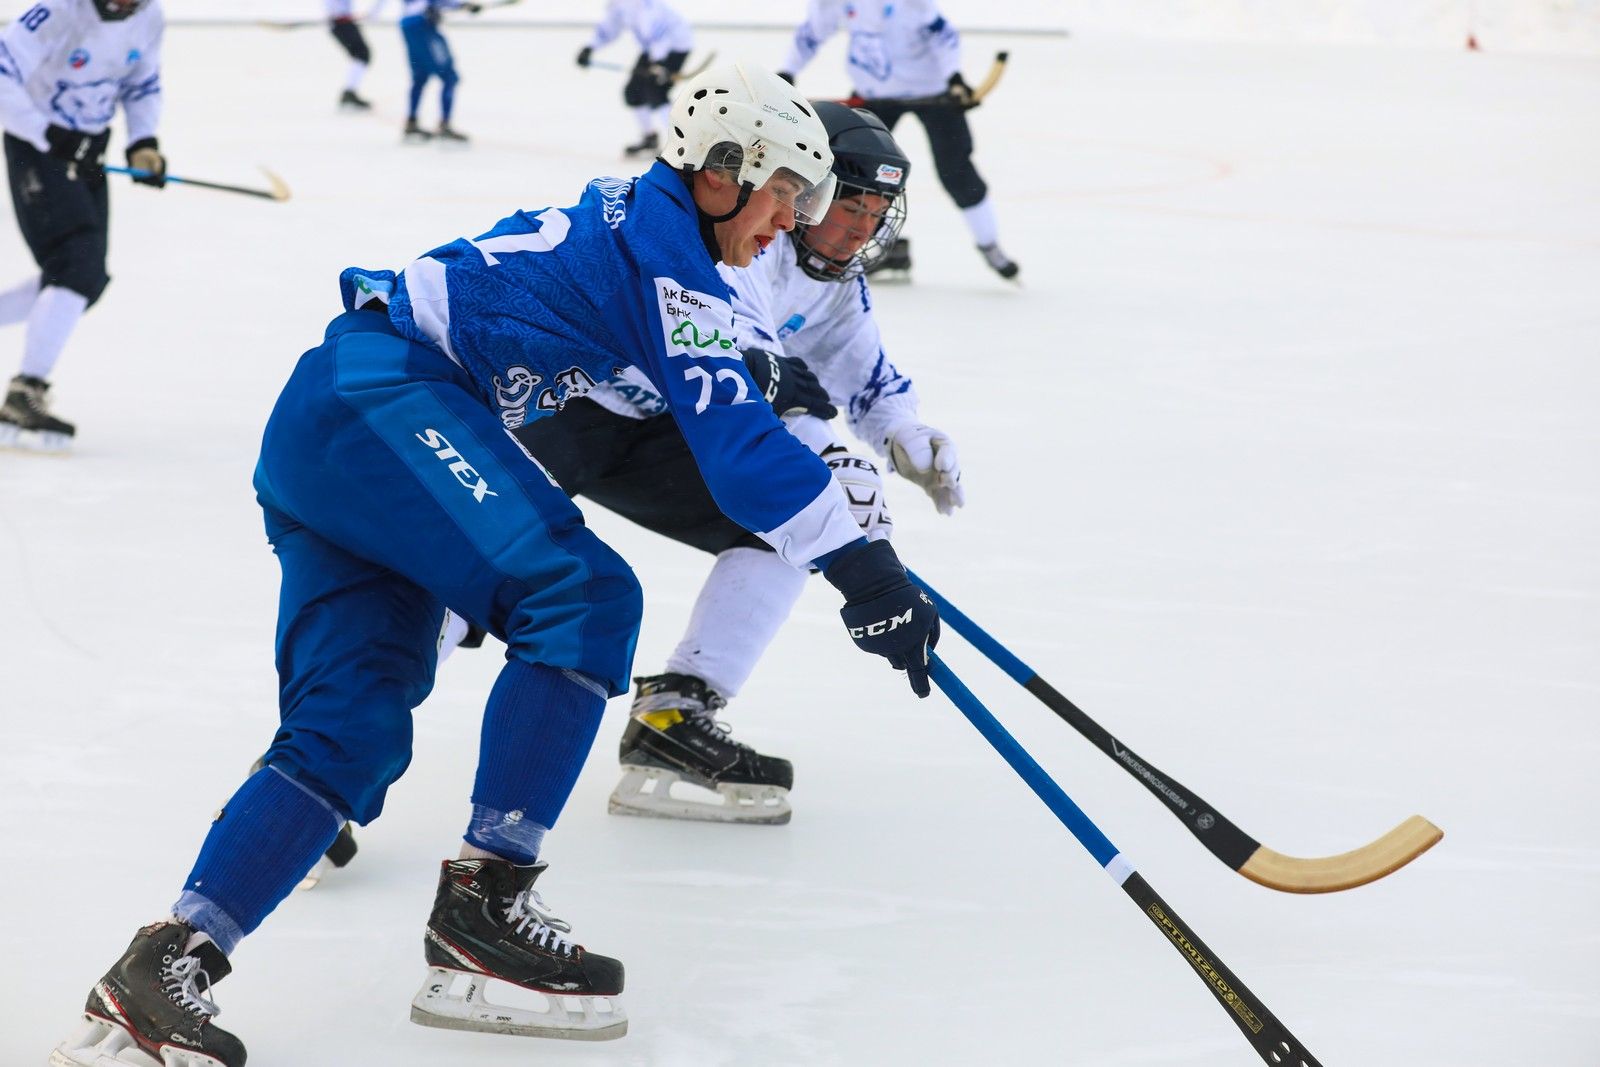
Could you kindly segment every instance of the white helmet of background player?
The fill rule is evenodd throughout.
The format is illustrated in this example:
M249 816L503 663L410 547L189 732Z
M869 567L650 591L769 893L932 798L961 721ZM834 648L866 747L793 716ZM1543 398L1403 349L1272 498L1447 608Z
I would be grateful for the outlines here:
M144 4L145 0L93 0L101 21L117 21L125 19L134 14Z
M822 281L844 281L871 270L892 248L906 219L905 183L911 164L881 119L871 112L832 101L816 101L813 106L828 133L836 186L834 204L819 223L797 225L794 237L799 266L806 275Z
M733 175L741 187L734 211L712 219L714 223L729 220L743 208L751 192L763 188L794 209L798 224L817 222L833 199L834 184L827 132L811 104L775 74L743 63L712 67L683 85L671 109L660 159L686 173L707 168Z

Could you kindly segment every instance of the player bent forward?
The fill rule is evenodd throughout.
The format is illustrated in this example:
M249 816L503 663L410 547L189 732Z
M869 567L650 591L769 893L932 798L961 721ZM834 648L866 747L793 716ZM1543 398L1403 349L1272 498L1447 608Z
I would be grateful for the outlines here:
M452 240L396 273L347 269L340 279L345 310L298 363L268 423L255 483L283 574L277 645L282 721L264 767L247 780L218 813L170 916L144 928L90 993L79 1030L51 1054L56 1067L147 1063L152 1058L183 1067L241 1067L244 1045L215 1024L211 986L229 973L228 953L287 896L347 820L369 823L410 758L411 715L434 681L436 625L447 602L508 645L507 660L487 700L470 817L459 859L444 860L424 942L428 973L411 1014L426 1025L542 1036L610 1038L624 1033L622 963L581 947L535 891L542 839L561 811L591 744L607 696L625 692L642 599L628 565L589 531L576 508L507 432L629 366L641 369L667 402L721 506L799 566L813 560L846 597L841 615L859 645L904 669L922 695L938 616L886 544L863 538L824 464L783 429L727 341L733 327L717 260L742 265L800 218L815 220L833 191L824 131L809 107L773 74L735 66L710 71L687 86L674 107L667 157L637 179L592 181L577 206L511 214L478 238ZM496 1006L481 995L490 977L543 994L544 1011Z

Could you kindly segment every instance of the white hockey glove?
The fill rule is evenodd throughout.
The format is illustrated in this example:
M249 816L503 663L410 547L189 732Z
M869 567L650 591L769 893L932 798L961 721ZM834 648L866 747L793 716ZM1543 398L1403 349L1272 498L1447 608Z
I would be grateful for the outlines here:
M921 487L930 497L941 514L950 514L964 503L964 492L960 484L960 469L957 451L952 440L941 431L920 423L906 423L891 431L884 441L891 469Z
M881 473L872 460L849 452L841 446L833 445L823 451L820 455L846 493L851 513L869 541L886 540L891 536L893 523L887 511Z

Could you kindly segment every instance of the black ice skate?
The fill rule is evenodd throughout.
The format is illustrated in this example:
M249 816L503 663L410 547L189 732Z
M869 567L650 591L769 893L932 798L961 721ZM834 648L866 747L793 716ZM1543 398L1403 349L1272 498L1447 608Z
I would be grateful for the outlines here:
M899 236L886 254L869 265L865 272L872 277L874 284L881 284L885 282L905 282L910 280L911 258L909 247L909 238Z
M50 385L43 379L20 373L11 380L4 403L0 408L0 445L47 452L60 452L69 448L75 435L76 426L49 413L46 394Z
M640 140L626 146L623 151L626 158L635 158L654 155L659 149L659 138L657 132L650 132L642 136Z
M1018 276L1020 268L996 243L984 246L979 246L978 249L990 267L1004 279L1013 280Z
M339 99L339 107L344 110L361 111L367 111L371 109L371 103L357 94L353 89L345 89Z
M231 972L227 957L207 937L188 947L196 932L187 924L172 920L142 928L120 960L90 991L80 1029L50 1054L50 1067L112 1067L123 1064L170 1067L244 1067L247 1052L237 1037L213 1025L210 1019L220 1011L206 996L212 984Z
M420 127L415 118L406 120L402 137L403 143L412 144L427 143L433 139L433 133Z
M444 861L434 906L425 934L425 957L430 971L412 1003L411 1021L427 1026L529 1036L593 1040L617 1039L627 1032L627 1018L618 999L624 984L623 965L618 960L588 952L565 937L571 926L550 914L533 884L547 867L543 863L521 868L499 858ZM485 993L490 977L539 994L544 1009L490 1003Z
M610 813L725 822L780 824L789 822L792 813L787 797L792 784L792 766L788 760L764 755L731 738L728 727L714 716L727 702L700 679L676 673L635 679L638 688L619 752L624 776L609 798ZM677 798L672 793L673 785L688 785ZM713 791L708 798L701 790Z
M434 136L441 144L450 144L458 146L465 146L471 140L468 136L456 130L447 123L441 123Z

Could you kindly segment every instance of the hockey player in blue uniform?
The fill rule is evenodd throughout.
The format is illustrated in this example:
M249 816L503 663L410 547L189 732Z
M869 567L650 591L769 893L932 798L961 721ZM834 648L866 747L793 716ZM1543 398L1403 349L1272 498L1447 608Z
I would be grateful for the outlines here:
M268 423L255 483L283 574L277 645L282 720L265 762L219 810L171 915L143 929L90 993L80 1028L51 1055L56 1067L144 1064L168 1050L188 1067L241 1067L243 1043L215 1025L210 986L229 972L228 953L275 908L329 845L345 819L368 823L409 761L412 710L432 688L437 624L447 603L506 643L507 659L487 701L470 816L459 859L445 860L425 934L426 978L412 1005L412 1020L428 1025L542 1036L610 1038L624 1033L622 964L578 946L536 891L541 841L560 813L594 737L606 697L626 692L642 597L629 567L587 529L579 512L508 431L547 414L624 368L640 367L667 402L719 506L795 566L815 563L846 598L841 615L854 642L906 672L919 695L928 693L927 652L937 637L938 615L884 542L864 539L826 465L786 431L756 390L732 341L731 294L714 264L746 265L781 232L821 216L834 190L825 130L808 105L771 73L733 66L709 71L685 86L674 108L662 160L637 179L596 179L574 207L515 212L483 234L437 247L398 272L348 268L340 278L345 310L296 367ZM481 993L491 976L544 994L544 1010L487 1004Z
M472 0L403 0L399 25L406 48L411 74L406 123L403 132L404 140L414 143L429 141L436 137L445 142L465 143L468 139L451 125L456 85L460 81L449 45L439 27L445 9L461 9L475 15L482 10L482 5ZM436 76L440 82L440 124L434 131L422 129L417 120L422 95L428 81Z
M106 264L110 204L103 165L111 122L120 104L127 123L126 161L147 174L134 180L160 188L165 183L166 162L155 137L161 108L160 51L165 19L156 0L44 0L29 7L0 33L0 120L11 195L22 234L39 270L0 294L0 324L28 322L22 362L0 405L0 442L54 451L69 447L77 428L49 411L47 381L83 313L99 299L109 281Z

